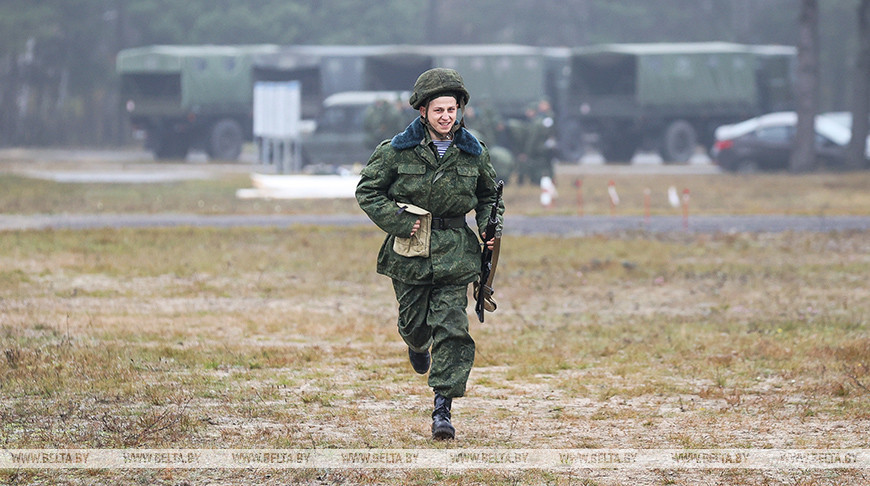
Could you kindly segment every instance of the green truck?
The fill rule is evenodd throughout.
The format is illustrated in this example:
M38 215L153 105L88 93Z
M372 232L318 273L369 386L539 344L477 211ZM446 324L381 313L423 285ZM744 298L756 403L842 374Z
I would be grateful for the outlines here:
M238 159L244 139L251 139L254 67L257 63L278 53L280 48L270 45L249 46L154 46L123 50L117 57L116 68L120 76L122 100L132 125L146 133L146 146L158 159L184 158L191 148L204 149L211 158L233 160Z
M646 44L609 44L573 49L568 59L569 77L562 102L563 112L560 118L563 136L570 140L593 140L607 160L627 162L638 149L657 150L666 162L685 162L694 154L699 144L709 147L716 127L767 112L790 109L795 48L779 46L752 46L714 42L710 43Z

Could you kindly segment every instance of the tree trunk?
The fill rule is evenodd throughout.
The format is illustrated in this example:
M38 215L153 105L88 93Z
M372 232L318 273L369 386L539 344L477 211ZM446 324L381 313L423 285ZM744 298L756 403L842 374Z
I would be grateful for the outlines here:
M865 167L866 161L865 156L867 135L870 130L870 122L868 118L870 110L870 0L861 0L858 10L858 24L859 46L855 65L851 107L852 119L852 137L847 151L846 166L850 169L860 169Z
M795 90L798 118L795 139L790 160L790 170L797 173L810 171L816 167L814 119L818 111L818 92L819 76L818 63L819 41L818 27L819 19L818 0L801 0L801 8L799 20L798 57L797 76Z

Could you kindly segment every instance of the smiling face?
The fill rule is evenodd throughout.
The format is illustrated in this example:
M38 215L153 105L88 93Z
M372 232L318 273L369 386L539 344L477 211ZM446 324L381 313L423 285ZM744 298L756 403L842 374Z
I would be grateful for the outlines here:
M459 108L459 105L455 97L447 95L435 98L426 105L420 108L420 114L428 123L429 130L433 138L442 139L447 139L455 123Z

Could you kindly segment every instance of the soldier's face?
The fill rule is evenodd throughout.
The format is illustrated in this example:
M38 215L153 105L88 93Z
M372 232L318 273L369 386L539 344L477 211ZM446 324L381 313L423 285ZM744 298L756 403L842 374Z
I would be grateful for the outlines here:
M459 107L456 99L452 96L441 96L430 101L427 107L420 107L421 116L427 120L429 125L434 132L442 138L446 137L450 132L455 123Z

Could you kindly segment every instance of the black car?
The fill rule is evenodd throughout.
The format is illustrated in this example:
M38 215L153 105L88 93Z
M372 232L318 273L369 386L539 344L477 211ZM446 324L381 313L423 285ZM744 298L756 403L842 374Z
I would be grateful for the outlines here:
M722 169L733 172L748 173L764 170L784 170L788 168L796 131L797 117L796 112L778 112L764 115L731 125L720 126L715 132L716 140L711 151L712 158ZM815 145L819 166L830 169L836 169L844 166L846 151L851 135L850 129L841 122L825 115L818 115L815 121Z

